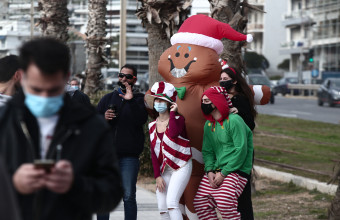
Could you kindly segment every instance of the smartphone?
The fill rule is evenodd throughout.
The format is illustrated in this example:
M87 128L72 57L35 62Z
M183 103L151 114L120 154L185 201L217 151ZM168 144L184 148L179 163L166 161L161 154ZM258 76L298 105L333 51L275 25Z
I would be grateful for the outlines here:
M48 173L49 172L51 168L55 165L55 161L51 159L47 159L43 160L34 160L34 164L35 168L41 169L45 169Z
M115 114L117 117L118 113L117 110L117 106L113 104L109 104L108 107L108 109L112 110Z

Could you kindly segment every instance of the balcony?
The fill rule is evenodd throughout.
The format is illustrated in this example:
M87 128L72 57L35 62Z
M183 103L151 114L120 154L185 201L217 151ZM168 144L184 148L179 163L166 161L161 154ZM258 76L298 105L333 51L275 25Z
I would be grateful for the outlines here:
M265 0L250 0L249 3L250 4L256 6L264 6L265 2Z
M263 24L251 23L247 25L247 31L250 33L263 33L264 29L263 26Z
M285 27L295 26L299 26L303 24L312 24L313 22L313 21L308 13L304 11L292 11L294 12L290 12L284 15L284 19L282 23Z
M287 42L282 42L281 45L280 54L284 55L287 54L297 54L302 52L303 53L307 53L309 50L310 44L308 39L296 39L298 40L294 40Z

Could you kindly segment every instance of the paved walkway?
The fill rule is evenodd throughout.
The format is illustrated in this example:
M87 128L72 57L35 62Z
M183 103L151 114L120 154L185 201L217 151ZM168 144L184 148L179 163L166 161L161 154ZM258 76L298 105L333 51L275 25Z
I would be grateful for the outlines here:
M138 220L156 220L160 219L160 215L158 211L157 203L156 194L139 187L137 187L137 194L136 192L138 210L137 217ZM118 206L114 211L110 213L110 220L124 220L124 210L123 201L121 201L121 202ZM92 220L96 220L95 216Z

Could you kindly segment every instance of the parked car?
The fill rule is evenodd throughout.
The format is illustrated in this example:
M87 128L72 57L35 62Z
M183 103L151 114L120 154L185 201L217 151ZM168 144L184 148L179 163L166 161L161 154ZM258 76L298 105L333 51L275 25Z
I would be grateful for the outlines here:
M279 93L280 93L284 96L291 93L290 89L288 89L288 84L298 84L298 78L294 77L285 77L281 79L277 82L277 85L272 89L275 91L275 95ZM294 95L298 95L299 93L298 89L294 90Z
M270 102L272 104L274 104L275 100L275 98L273 90L273 86L268 77L264 75L256 74L251 74L249 75L248 76L248 83L251 85L265 85L269 87L270 87L271 91L271 95Z
M321 106L326 102L329 103L329 106L333 107L337 104L340 104L340 78L327 78L324 82L320 87L317 93L318 101L318 105Z

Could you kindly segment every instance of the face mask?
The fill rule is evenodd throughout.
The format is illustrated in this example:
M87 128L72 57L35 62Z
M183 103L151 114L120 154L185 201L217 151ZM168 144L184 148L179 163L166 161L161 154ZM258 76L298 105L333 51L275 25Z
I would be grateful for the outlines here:
M220 86L224 87L227 91L231 89L234 85L232 80L228 80L226 81L222 81L220 82Z
M167 103L163 102L155 102L154 105L155 110L160 113L164 113L167 109Z
M212 106L212 104L207 104L201 103L201 108L203 112L205 115L209 115L214 109Z
M74 90L79 90L79 86L71 86L71 88L76 89Z
M25 93L25 104L33 115L36 117L48 117L53 115L57 113L63 105L64 103L63 99L63 95L56 96L52 97L45 97L34 95L33 94Z

